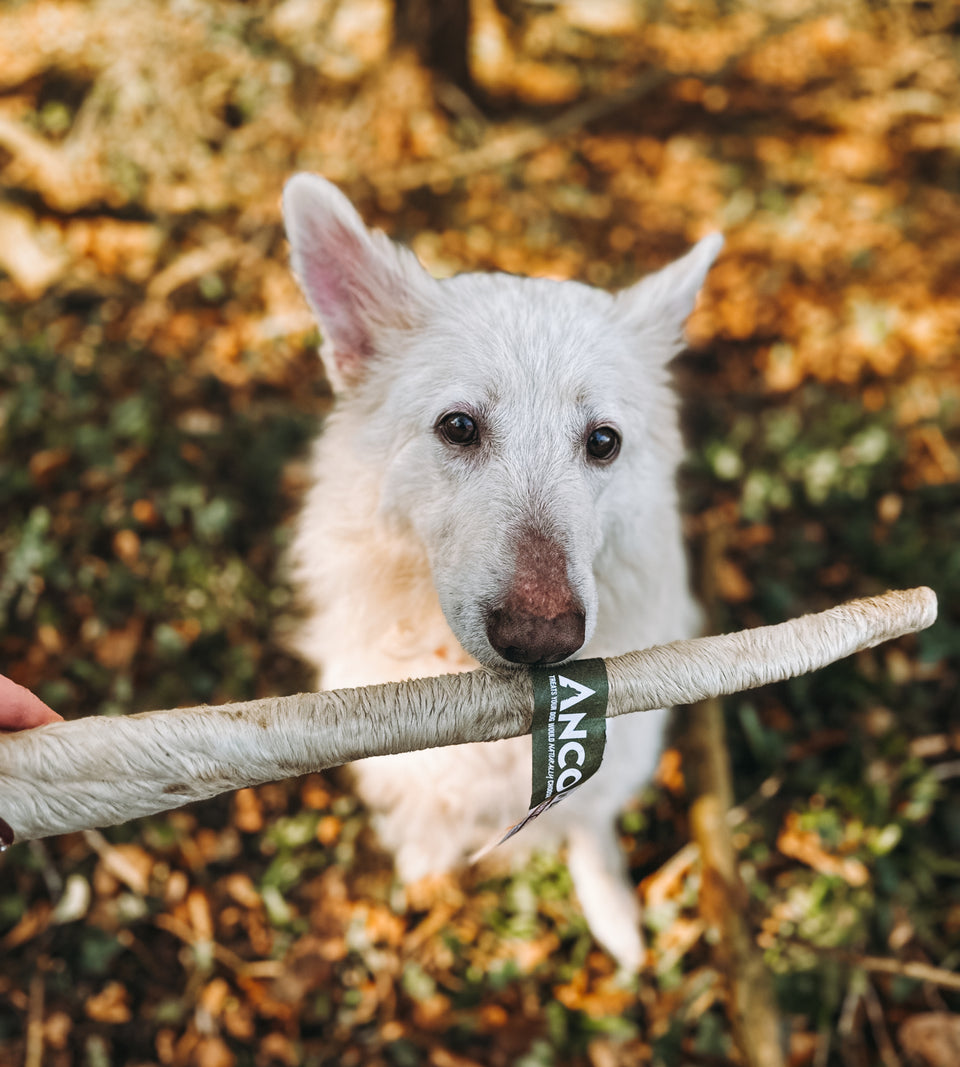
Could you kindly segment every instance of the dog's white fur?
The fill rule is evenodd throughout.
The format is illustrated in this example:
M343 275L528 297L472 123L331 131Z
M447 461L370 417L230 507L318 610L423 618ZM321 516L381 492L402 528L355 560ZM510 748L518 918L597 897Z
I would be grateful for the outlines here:
M666 365L682 345L682 328L722 242L717 234L704 239L688 255L615 296L577 283L469 273L441 282L430 277L411 252L368 230L345 196L323 179L301 173L285 187L284 210L295 273L322 327L323 356L338 399L313 456L313 478L292 549L296 575L311 612L299 638L299 649L318 667L325 688L356 686L506 663L487 637L489 611L520 584L521 541L532 531L548 539L565 563L569 597L582 604L586 639L577 656L607 656L695 634L699 613L689 591L675 483L682 442ZM526 811L530 790L530 738L365 760L355 766L358 787L405 882L451 869ZM614 826L619 811L657 764L666 714L661 711L609 720L605 760L599 774L513 839L519 848L567 846L568 864L587 920L596 937L626 969L639 969L643 954L637 894L627 880ZM482 427L481 448L457 448L436 431L443 414L473 413ZM591 426L614 426L622 435L622 450L611 463L592 462L584 447Z

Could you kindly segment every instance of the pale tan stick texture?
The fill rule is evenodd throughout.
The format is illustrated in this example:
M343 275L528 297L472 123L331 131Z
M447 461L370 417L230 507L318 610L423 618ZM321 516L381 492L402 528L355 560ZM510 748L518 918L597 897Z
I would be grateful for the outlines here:
M122 822L244 787L338 766L362 757L517 736L530 730L533 708L532 688L527 670L479 671L370 687L306 694L219 706L157 711L122 717L91 717L0 737L0 839L5 844ZM938 606L932 590L920 588L852 602L774 626L659 646L606 660L609 680L608 716L694 702L712 696L728 694L809 672L850 654L933 624Z

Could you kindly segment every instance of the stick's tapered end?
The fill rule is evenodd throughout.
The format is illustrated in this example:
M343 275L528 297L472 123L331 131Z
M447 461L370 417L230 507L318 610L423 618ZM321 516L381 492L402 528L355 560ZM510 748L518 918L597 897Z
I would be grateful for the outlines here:
M936 594L930 587L922 586L898 594L905 599L904 607L905 623L911 627L904 632L915 632L923 630L931 626L936 621L938 614L938 599Z

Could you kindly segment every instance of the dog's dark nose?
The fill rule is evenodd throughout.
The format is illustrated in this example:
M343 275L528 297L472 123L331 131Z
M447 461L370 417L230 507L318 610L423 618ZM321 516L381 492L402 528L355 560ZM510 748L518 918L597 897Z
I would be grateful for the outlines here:
M486 631L491 645L502 657L511 662L523 664L547 664L559 662L574 654L584 644L585 630L585 614L579 610L568 610L551 619L504 607L491 612L487 618Z
M485 622L486 634L492 648L507 661L525 664L547 664L562 661L577 652L584 644L586 623L584 606L569 582L566 551L558 542L534 527L526 526L518 530L514 574L502 600L489 608Z

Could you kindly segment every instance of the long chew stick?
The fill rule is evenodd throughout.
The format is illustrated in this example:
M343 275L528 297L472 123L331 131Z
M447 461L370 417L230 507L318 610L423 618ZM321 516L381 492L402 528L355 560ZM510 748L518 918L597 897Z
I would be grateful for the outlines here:
M90 717L0 736L0 845L88 828L116 824L239 788L333 767L364 757L517 736L530 731L534 703L529 674L523 669L497 671L484 668L462 674L216 706L156 711L123 717ZM694 702L711 696L728 694L802 674L874 645L932 625L938 604L933 591L924 587L856 601L776 625L723 635L676 642L608 659L608 716Z

